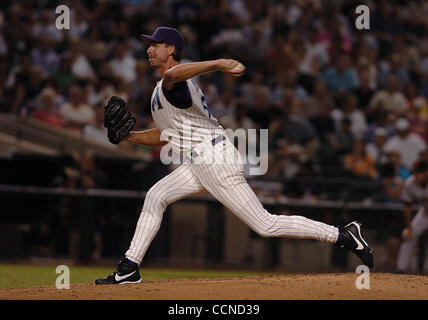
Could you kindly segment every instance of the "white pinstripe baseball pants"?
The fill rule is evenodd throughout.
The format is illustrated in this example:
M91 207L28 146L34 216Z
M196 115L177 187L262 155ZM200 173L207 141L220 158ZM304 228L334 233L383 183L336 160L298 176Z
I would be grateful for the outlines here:
M134 235L129 248L125 255L129 259L140 264L151 242L159 230L164 212L168 205L181 199L208 192L212 195L237 216L253 230L263 237L287 237L294 238L315 239L332 243L336 242L338 235L338 228L300 216L274 215L265 210L257 197L248 184L243 174L243 165L231 159L240 158L239 152L227 139L225 144L220 143L214 146L210 143L202 143L195 148L199 156L190 163L184 163L174 171L156 183L147 193L141 214L138 221ZM219 164L213 164L211 160L223 156L227 163Z

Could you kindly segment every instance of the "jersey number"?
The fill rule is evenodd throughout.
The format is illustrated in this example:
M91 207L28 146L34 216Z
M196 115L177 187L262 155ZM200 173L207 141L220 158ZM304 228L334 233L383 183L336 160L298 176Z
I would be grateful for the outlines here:
M207 110L209 118L211 118L211 116L210 112L208 108L207 102L203 94L201 97L201 102L204 109ZM195 87L197 91L200 91L200 89L198 85L192 80L191 81Z

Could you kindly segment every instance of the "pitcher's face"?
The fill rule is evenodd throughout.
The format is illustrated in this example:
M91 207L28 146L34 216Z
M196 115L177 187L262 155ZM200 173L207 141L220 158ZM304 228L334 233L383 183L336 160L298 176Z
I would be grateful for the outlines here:
M174 51L174 46L169 45L162 43L152 43L148 48L146 52L147 52L149 60L150 65L156 68L161 66L166 63L169 57L170 56L171 56Z

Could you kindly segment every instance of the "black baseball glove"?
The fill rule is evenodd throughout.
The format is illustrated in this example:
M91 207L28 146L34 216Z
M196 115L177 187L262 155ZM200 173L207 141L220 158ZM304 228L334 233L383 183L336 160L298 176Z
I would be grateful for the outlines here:
M108 137L109 141L113 144L119 144L129 133L136 124L136 119L130 112L126 110L126 104L124 100L116 96L112 96L109 100L107 104L104 109L104 125L108 130Z

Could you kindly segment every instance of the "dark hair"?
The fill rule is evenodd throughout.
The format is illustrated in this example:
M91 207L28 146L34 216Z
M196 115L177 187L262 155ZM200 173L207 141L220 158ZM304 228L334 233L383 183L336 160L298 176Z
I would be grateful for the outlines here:
M174 60L178 62L180 62L182 58L182 52L177 52L177 50L175 49L173 54L172 55Z

